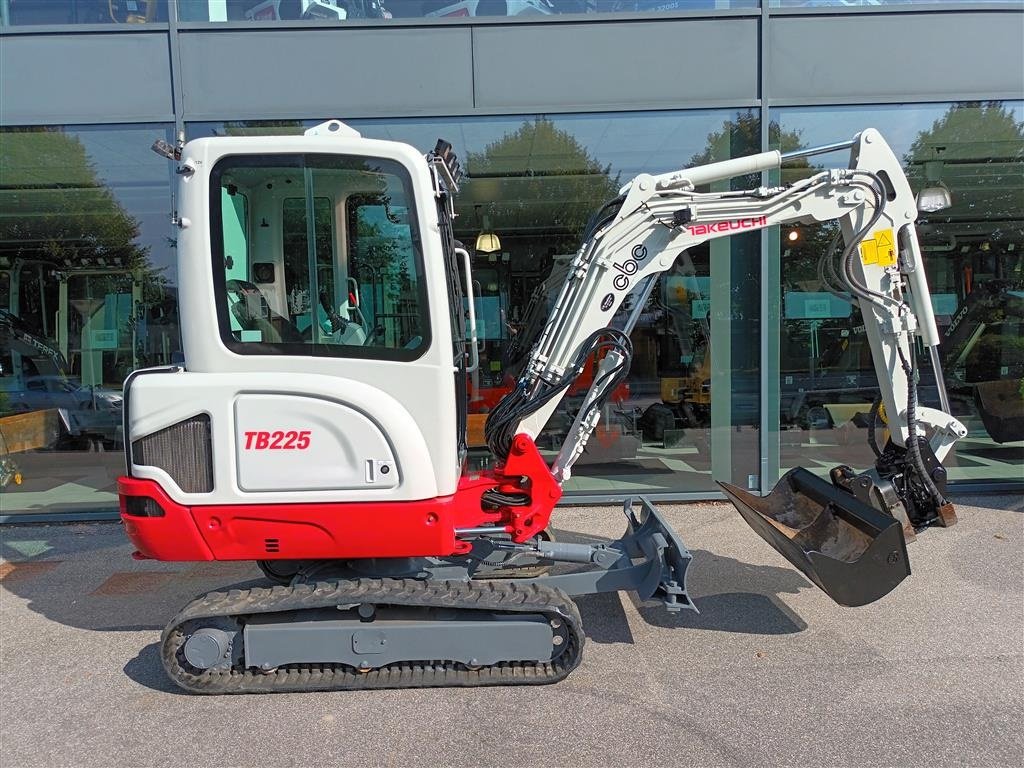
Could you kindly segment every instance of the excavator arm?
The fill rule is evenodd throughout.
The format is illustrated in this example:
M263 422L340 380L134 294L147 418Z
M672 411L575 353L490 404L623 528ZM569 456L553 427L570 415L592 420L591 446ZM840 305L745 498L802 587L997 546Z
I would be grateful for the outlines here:
M774 151L658 175L638 175L602 211L576 255L557 300L516 387L491 413L486 430L489 445L499 458L505 458L516 435L536 436L544 427L580 365L595 350L605 350L601 366L551 469L559 484L567 480L601 415L601 404L628 370L631 351L628 338L659 275L671 268L681 252L712 239L782 224L809 224L838 220L841 232L819 264L819 276L830 291L861 308L892 438L873 468L859 473L846 466L832 470L831 484L802 469L786 476L774 495L762 500L732 486L722 485L749 522L767 517L773 521L764 537L786 554L770 537L779 532L792 543L797 529L785 511L815 495L819 500L806 523L814 523L826 507L835 512L855 501L899 520L907 537L931 522L950 524L956 519L943 494L945 474L941 462L955 442L968 432L951 414L937 354L939 339L915 227L916 201L896 156L876 129L866 129L849 142L784 155ZM787 161L845 149L851 151L848 168L819 171L790 185L721 192L700 192L700 186L781 167ZM917 336L929 353L939 389L939 408L921 405L917 393ZM624 327L610 328L612 317L630 293L636 296ZM804 550L821 544L815 538Z

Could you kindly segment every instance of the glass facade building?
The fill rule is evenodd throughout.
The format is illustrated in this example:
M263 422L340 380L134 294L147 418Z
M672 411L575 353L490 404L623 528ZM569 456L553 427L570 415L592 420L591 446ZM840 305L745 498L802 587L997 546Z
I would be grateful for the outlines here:
M337 23L398 20L519 19L536 22L554 16L653 14L759 9L762 0L0 0L0 26L56 25L130 25L167 23L170 17L180 22L221 23L274 23L304 21ZM891 5L938 5L934 0L764 0L770 9L874 8ZM979 5L969 0L941 0L945 4ZM1018 0L995 0L995 4L1013 5Z
M407 0L0 0L0 516L114 514L123 457L121 382L133 369L180 362L180 317L176 293L173 165L149 150L155 140L263 133L296 133L327 118L340 117L367 137L404 141L425 152L442 136L453 144L468 175L457 202L456 236L472 248L482 364L469 383L471 462L487 465L481 424L508 387L531 319L550 303L591 214L632 177L779 148L786 151L848 139L863 127L878 127L901 158L915 191L944 189L951 205L920 214L920 235L943 343L940 355L955 414L970 430L947 463L953 483L1024 487L1024 59L1024 2L814 2L549 0L433 2ZM641 311L630 378L610 398L596 432L566 487L570 501L610 501L635 493L680 499L713 497L718 479L767 493L783 471L800 464L822 474L835 464L870 465L868 418L878 391L858 311L821 285L815 265L835 226L776 228L724 238L680 255ZM772 174L733 181L734 188L793 180L823 167L846 167L839 152ZM581 393L572 389L538 442L553 457L572 421ZM306 227L284 197L278 215L285 248ZM369 270L358 283L368 312L387 289ZM854 64L865 39L882 55L870 68ZM924 370L921 396L934 397L935 373ZM989 41L967 49L964 38Z

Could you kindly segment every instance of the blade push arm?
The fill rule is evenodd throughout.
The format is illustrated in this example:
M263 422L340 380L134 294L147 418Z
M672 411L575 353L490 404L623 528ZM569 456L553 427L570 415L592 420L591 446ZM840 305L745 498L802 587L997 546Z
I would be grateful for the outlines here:
M636 304L621 334L628 336L659 274L671 268L680 252L711 239L779 224L840 221L843 245L819 267L826 286L860 305L894 445L914 451L918 436L928 435L930 449L939 461L966 429L949 414L944 391L939 388L943 410L921 407L916 401L913 336L920 335L926 348L934 348L939 341L915 228L916 202L897 158L878 132L868 128L850 142L786 156L770 152L656 176L643 174L633 179L583 242L516 390L493 412L488 424L489 444L501 458L505 443L518 432L534 437L542 430L564 393L563 383L586 356L627 296L636 291ZM628 365L629 345L613 344L603 361L552 470L561 483L566 479L600 416L599 405ZM697 193L695 186L778 167L788 158L850 147L849 168L823 171L789 185L734 192Z

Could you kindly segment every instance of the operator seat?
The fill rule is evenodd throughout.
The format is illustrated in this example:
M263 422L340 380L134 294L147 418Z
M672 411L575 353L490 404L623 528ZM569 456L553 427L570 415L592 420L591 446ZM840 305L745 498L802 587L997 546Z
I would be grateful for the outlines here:
M230 311L244 330L259 331L262 336L261 341L268 343L304 343L304 339L300 331L286 318L274 312L260 289L254 284L248 281L233 279L226 282L226 288L229 293L237 293L242 297L231 304Z

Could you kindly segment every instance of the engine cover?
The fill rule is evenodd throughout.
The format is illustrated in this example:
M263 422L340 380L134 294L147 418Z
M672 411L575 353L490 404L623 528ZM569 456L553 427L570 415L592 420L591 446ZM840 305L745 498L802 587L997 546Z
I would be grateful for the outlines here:
M155 480L174 502L183 506L396 502L433 499L456 492L458 477L439 485L429 446L417 422L401 402L381 388L347 378L314 374L295 375L278 372L198 373L176 369L143 369L129 378L125 388L128 477ZM426 392L425 397L436 399L440 396Z
M261 491L349 490L369 487L392 488L398 484L398 473L394 455L380 429L364 415L345 405L302 395L242 394L235 399L235 440L238 488L246 492Z

